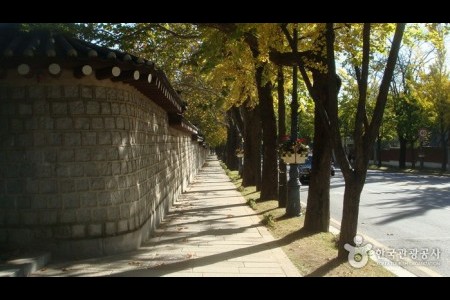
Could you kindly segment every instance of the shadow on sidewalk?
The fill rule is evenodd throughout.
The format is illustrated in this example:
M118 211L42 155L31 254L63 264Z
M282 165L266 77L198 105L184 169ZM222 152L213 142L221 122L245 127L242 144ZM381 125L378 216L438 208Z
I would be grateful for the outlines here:
M132 270L121 272L111 275L113 277L121 276L130 277L153 276L164 276L164 275L192 268L196 268L209 265L252 254L276 248L290 244L294 241L312 235L302 229L298 231L290 234L281 239L268 242L239 249L233 250L204 257L191 259L173 263L144 269Z

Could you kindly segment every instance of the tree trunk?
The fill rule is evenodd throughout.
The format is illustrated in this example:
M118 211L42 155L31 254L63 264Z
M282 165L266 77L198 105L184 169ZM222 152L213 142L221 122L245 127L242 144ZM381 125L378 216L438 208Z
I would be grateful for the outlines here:
M260 159L257 158L261 156L260 152L261 136L261 122L260 120L259 105L252 109L249 108L244 104L241 108L244 124L244 158L243 179L242 184L244 187L251 186L258 186L260 179ZM247 105L249 100L246 101Z
M381 137L379 134L377 141L377 158L378 162L377 166L380 168L382 166L382 162L381 151L382 150L381 145Z
M410 145L411 149L410 147L411 159L411 168L414 169L415 169L415 163L416 161L415 154L414 141L410 141Z
M348 165L341 167L345 180L345 184L343 208L338 254L339 258L343 259L348 256L348 252L344 247L345 243L354 244L353 240L357 232L359 210L360 196L366 179L368 162L368 154L374 143L379 131L383 117L384 111L386 105L389 88L397 59L403 34L405 27L404 23L397 24L393 40L378 93L377 99L370 123L368 121L365 110L368 72L370 48L370 24L365 23L363 31L363 53L362 74L359 78L358 82L360 93L357 115L355 123L355 132L354 136L355 144L355 160L354 169L350 169ZM332 53L332 55L328 55L328 67L331 68L335 67L334 54L334 32L331 25L327 24L327 50L327 54ZM333 142L334 148L342 147L338 138L339 132L334 128L335 132ZM333 124L337 124L337 114L333 114ZM339 159L343 160L342 153L344 152L339 149ZM337 97L335 100L337 105Z
M278 98L278 138L279 138L278 142L281 143L281 139L286 135L286 110L285 105L284 84L284 80L283 67L279 65L278 70L277 86ZM286 207L287 199L287 169L286 165L280 157L279 162L279 173L278 206L281 208Z
M278 198L278 187L277 152L277 143L276 122L273 105L272 89L272 85L270 81L262 85L263 79L263 73L265 66L261 65L256 68L255 76L260 106L260 113L262 122L263 152L263 162L261 184L261 195L260 200L270 200Z
M307 204L305 217L304 228L310 232L328 232L329 228L330 212L330 196L331 156L331 141L324 127L324 122L321 115L319 105L315 105L314 130L314 142L313 157L311 173L309 185ZM327 108L329 102L327 94L327 74L313 73L314 88L316 97L315 102L322 101Z
M399 137L400 148L399 151L399 168L401 169L405 169L406 167L406 149L407 143L406 139L405 139L400 136Z
M231 115L231 111L227 111L227 115L229 127L228 125L227 130L227 135L226 152L225 163L230 170L238 170L239 168L239 161L236 155L235 154L236 149L239 147L238 140L238 131L232 119Z
M365 179L363 180L358 179L354 174L352 180L346 180L344 192L343 207L343 211L342 220L346 221L341 223L339 243L339 248L338 257L341 259L345 259L348 257L348 253L344 246L348 241L352 241L351 243L354 247L355 245L353 241L357 233L359 210L359 206L361 193L363 188Z
M441 171L444 172L447 170L448 158L448 146L447 148L448 141L446 137L449 134L444 131L442 132L441 133L441 146L443 157L441 168Z

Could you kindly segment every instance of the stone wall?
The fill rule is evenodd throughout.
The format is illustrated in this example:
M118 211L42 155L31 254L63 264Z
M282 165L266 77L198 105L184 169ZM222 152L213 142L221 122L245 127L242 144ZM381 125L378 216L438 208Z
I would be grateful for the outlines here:
M52 250L54 254L75 257L103 255L137 248L147 238L163 217L170 205L186 187L205 160L206 150L191 140L191 135L169 127L167 113L135 89L123 83L114 83L108 80L99 81L94 78L76 79L68 75L59 78L25 79L9 74L0 84L0 244L9 247L38 247Z

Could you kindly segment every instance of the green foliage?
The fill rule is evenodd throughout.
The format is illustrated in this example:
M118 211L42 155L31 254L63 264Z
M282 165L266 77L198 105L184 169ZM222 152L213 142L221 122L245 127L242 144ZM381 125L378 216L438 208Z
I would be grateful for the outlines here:
M270 214L265 214L263 217L262 224L268 227L272 227L271 228L275 227L275 220L273 215L269 213Z
M253 209L255 209L256 205L256 203L255 199L251 198L250 198L246 201L247 205L248 205Z

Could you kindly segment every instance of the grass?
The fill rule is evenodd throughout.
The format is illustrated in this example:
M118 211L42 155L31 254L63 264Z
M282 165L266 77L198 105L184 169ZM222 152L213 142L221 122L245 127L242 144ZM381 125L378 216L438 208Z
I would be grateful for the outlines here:
M302 216L289 218L285 217L285 208L278 208L278 200L263 201L259 201L259 194L254 186L246 187L241 186L242 181L239 177L238 172L227 170L228 175L246 200L247 204L252 207L272 234L278 241L283 250L298 269L303 276L326 276L355 277L388 277L396 276L370 259L366 266L360 269L356 269L349 265L347 261L342 262L336 259L338 253L336 246L337 237L333 234L329 232L316 234L309 234L303 230L305 208L302 208Z

